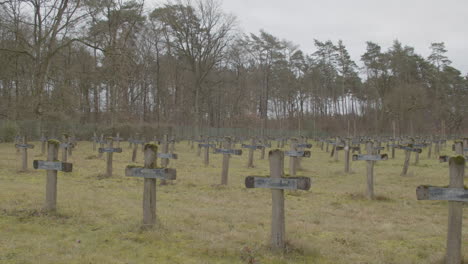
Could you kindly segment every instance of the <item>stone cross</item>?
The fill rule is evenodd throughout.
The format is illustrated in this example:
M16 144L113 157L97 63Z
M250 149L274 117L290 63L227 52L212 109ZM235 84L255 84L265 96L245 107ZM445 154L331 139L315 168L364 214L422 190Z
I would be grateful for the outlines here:
M46 191L45 208L46 211L56 211L57 189L57 171L68 172L72 172L73 164L69 163L57 161L58 157L58 150L60 142L56 140L48 140L48 152L47 161L33 160L33 167L36 169L43 169L47 171Z
M22 144L15 144L15 146L17 150L21 150L21 161L22 159L21 171L27 171L28 156L27 149L33 149L34 147L35 146L31 144L27 144L27 140L25 135L22 139Z
M298 150L298 145L297 140L293 138L294 139L291 139L290 147L291 147L290 151L287 151L283 154L290 157L289 170L290 177L291 176L296 176L296 173L298 168L297 166L299 158L305 157L309 157L311 156L311 152L310 151Z
M163 168L167 168L169 165L170 159L178 159L178 155L174 153L173 153L172 149L170 152L169 149L169 143L167 134L165 135L164 135L162 143L162 153L157 153L157 157L161 159L161 164ZM167 183L168 182L164 179L162 179L160 185L166 185Z
M373 200L375 198L374 191L374 165L376 161L387 160L388 160L388 158L387 154L374 154L375 150L373 146L373 142L370 141L366 143L366 147L367 155L353 155L353 161L357 161L362 160L367 161L367 190L366 194L368 198L369 199Z
M461 251L462 243L462 230L463 208L463 204L468 204L468 191L464 186L464 181L465 159L463 156L458 156L449 158L449 164L450 182L448 187L438 187L423 185L416 188L417 200L443 200L448 201L448 226L445 264L458 264L462 263L462 255Z
M197 144L199 149L204 148L204 166L208 166L209 164L209 147L214 148L217 146L214 144L206 143Z
M254 168L254 161L253 163L254 151L257 150L259 148L258 145L255 144L255 139L253 138L251 139L251 143L250 145L242 144L241 147L249 149L248 160L247 164L247 168Z
M172 180L176 179L176 170L167 168L157 168L156 160L158 147L154 144L146 144L144 147L144 167L127 166L125 173L126 176L144 178L143 203L143 228L152 228L156 223L156 179Z
M99 148L99 153L107 153L107 161L106 176L108 177L112 177L113 169L113 153L120 153L122 152L122 148L118 147L119 148L114 148L113 145L113 139L112 137L108 137L107 140L107 145L109 145L105 148Z
M285 250L285 222L284 199L284 190L309 190L311 186L310 178L306 177L292 177L284 178L284 155L283 151L276 149L269 152L270 173L270 177L248 176L245 180L245 186L248 188L266 188L271 189L272 195L271 246L273 250Z
M231 143L232 139L229 137L225 137L223 147L225 147L221 149L219 148L215 148L214 151L215 154L223 154L222 168L221 175L221 185L227 185L228 181L229 160L231 155L242 155L242 150L234 149L231 148Z
M401 146L401 144L398 148L405 150L405 158L403 168L401 175L402 176L406 176L408 171L411 154L411 152L415 152L420 153L422 152L422 150L418 148L414 148L412 144L410 144L406 146Z

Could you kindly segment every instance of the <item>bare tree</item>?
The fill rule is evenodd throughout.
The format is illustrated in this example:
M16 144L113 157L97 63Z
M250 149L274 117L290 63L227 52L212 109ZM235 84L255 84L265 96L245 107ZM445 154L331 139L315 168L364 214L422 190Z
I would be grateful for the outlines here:
M81 12L81 0L30 0L26 1L10 0L2 4L3 9L7 15L8 23L11 27L10 29L16 36L17 45L9 51L27 55L32 60L32 96L35 98L34 109L35 116L40 119L44 110L43 103L51 63L55 55L62 49L70 45L75 40L75 27L86 17L85 13Z
M202 100L201 95L205 86L205 82L207 77L213 70L215 66L219 65L224 57L226 49L233 39L231 33L235 25L235 17L222 13L219 3L213 0L200 0L194 4L190 1L177 1L175 4L169 3L160 8L155 9L152 14L152 17L164 25L164 30L170 39L171 46L181 58L185 60L192 74L194 103L195 125L198 127L201 122L201 104Z

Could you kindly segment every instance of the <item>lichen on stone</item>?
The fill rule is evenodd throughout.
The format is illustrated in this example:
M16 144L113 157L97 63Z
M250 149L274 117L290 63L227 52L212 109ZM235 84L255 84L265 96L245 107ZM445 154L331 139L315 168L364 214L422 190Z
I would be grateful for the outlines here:
M54 145L58 147L60 145L60 141L59 141L55 139L50 139L46 142L48 142L48 144L50 144Z
M156 153L157 153L158 149L158 145L156 144L151 143L147 143L146 145L145 143L144 150L150 149Z
M459 155L459 156L452 157L450 160L450 163L454 162L454 164L459 165L464 165L465 163L465 158L463 156Z

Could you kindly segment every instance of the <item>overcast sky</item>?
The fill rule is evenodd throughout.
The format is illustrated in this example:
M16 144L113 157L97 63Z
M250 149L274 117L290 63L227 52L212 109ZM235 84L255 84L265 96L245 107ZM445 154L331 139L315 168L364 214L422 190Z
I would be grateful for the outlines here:
M331 40L335 43L340 39L344 42L353 59L360 65L360 57L365 51L367 41L372 41L380 44L385 52L396 38L404 45L415 47L415 52L427 58L430 52L429 45L433 42L444 42L448 51L448 56L453 66L461 71L464 75L468 73L468 0L320 0L221 0L224 12L234 14L238 19L240 29L246 33L257 33L262 29L281 39L286 39L299 45L302 50L311 54L314 50L313 40L317 39L322 41Z

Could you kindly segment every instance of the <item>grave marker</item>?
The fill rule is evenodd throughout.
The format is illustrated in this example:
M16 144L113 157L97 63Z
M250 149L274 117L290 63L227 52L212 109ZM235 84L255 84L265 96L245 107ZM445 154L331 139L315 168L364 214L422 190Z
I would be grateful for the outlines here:
M362 160L367 161L367 186L366 195L369 199L373 200L375 198L374 191L374 164L376 161L387 160L388 158L387 154L374 154L375 150L373 146L373 142L370 141L366 143L366 149L367 155L353 155L353 161L357 161Z
M462 156L457 156L449 159L450 184L448 188L444 188L431 186L419 186L416 190L417 200L444 200L449 201L448 227L445 262L447 264L460 264L462 260L461 248L462 244L462 231L463 209L463 203L468 203L468 190L464 188L464 180L465 158Z
M228 181L228 175L229 165L230 155L242 155L242 150L235 149L231 149L231 145L232 139L229 137L225 137L224 142L224 147L223 149L219 149L215 148L214 151L215 154L223 154L222 168L221 175L221 185L227 185Z
M334 157L334 161L338 162L338 151L344 150L344 145L341 145L341 141L338 137L337 139L333 144L332 152L331 153L331 157Z
M170 159L176 159L178 158L177 154L172 153L172 149L169 153L169 145L167 133L165 136L164 134L162 145L162 153L157 153L157 157L161 159L161 165L163 168L167 168L169 165ZM166 185L167 183L168 182L164 179L162 179L160 183L160 185Z
M203 137L204 136L200 135L198 140L197 141L199 144L198 145L197 152L197 156L200 157L201 153L201 149L200 145L199 145L200 143L204 143Z
M440 154L440 140L436 140L432 143L435 143L434 150L434 154L437 158Z
M199 144L198 145L199 149L204 148L204 165L207 166L209 165L209 148L215 148L216 146L215 144L203 143Z
M255 139L252 138L251 140L251 144L249 145L241 144L242 148L246 148L249 149L248 160L247 164L247 168L254 168L253 160L254 152L257 148L257 146L255 144Z
M15 137L14 141L15 145L17 144L21 144L22 140L22 138L17 134ZM20 152L20 148L16 148L16 152L18 153Z
M194 143L195 139L192 137L189 141L190 147L193 151L194 148Z
M172 136L169 142L170 144L170 152L173 153L175 152L175 147L176 141L174 136Z
M263 138L261 141L262 143L258 145L257 144L257 149L260 149L261 150L261 154L260 159L262 159L263 160L265 156L265 152L267 147L270 148L271 148L271 144L266 142L267 141Z
M411 154L411 152L415 152L420 153L423 151L421 149L415 148L412 147L412 144L407 145L409 146L399 146L399 148L405 150L405 158L403 168L401 175L402 176L406 176L408 171Z
M129 143L128 148L129 149L131 149L133 145L132 141L133 143L133 138L130 136L127 141Z
M311 148L312 146L312 144L308 144L306 141L306 138L303 136L301 136L300 141L296 146L298 151L303 151L307 148ZM302 170L302 157L298 157L296 160L296 169L298 170Z
M68 146L67 150L68 152L68 156L71 157L72 157L72 153L75 146L74 140L75 141L73 136L68 136L68 142L67 140Z
M106 176L108 177L112 177L113 167L113 153L121 153L123 149L119 148L114 148L113 145L113 139L114 138L110 137L108 138L107 139L107 144L108 144L107 148L99 148L99 153L107 153L107 159Z
M176 179L176 170L167 168L157 168L156 160L158 147L154 144L146 144L144 147L144 167L137 167L127 166L125 173L126 176L135 177L140 177L144 178L143 203L143 228L152 228L156 223L156 179L161 179L172 180Z
M57 189L57 171L67 172L71 172L73 167L71 163L57 161L58 155L58 150L60 142L56 140L48 140L48 152L47 161L33 160L33 167L36 169L43 169L47 171L46 191L45 208L46 211L56 211Z
M456 154L459 155L463 156L465 151L464 150L464 146L465 146L463 142L461 141L455 141L454 145L453 146L453 152L454 150Z
M421 152L415 152L415 160L414 165L418 165L419 163L419 154L422 153L422 148L425 148L427 145L425 143L422 143L418 144L413 144L414 149L415 148L417 148L421 149Z
M302 157L310 157L311 155L310 151L299 151L297 147L297 139L293 138L291 141L290 145L292 150L284 152L284 156L285 155L290 157L289 168L289 172L290 176L295 176L297 172L297 160Z
M112 140L117 142L117 148L120 148L120 142L124 140L124 139L120 137L120 133L119 132L115 135L117 136L113 138L114 139Z
M296 145L298 146L296 147L301 148L312 148L312 144L305 143L301 143Z
M432 141L433 140L429 141L425 144L427 144L428 153L427 151L427 158L430 159L432 158Z
M245 184L247 188L267 188L271 189L272 195L272 206L271 247L275 250L285 250L285 223L284 200L284 189L295 190L309 190L311 185L310 177L297 177L285 178L283 177L284 171L284 154L280 149L269 151L270 177L247 176L245 180Z
M41 139L40 137L41 147L41 155L45 155L46 145L47 139L44 134L45 133L41 133Z
M68 150L67 152L69 145L68 140L68 136L67 134L63 134L62 137L62 142L64 142L60 144L60 148L62 151L62 160L63 162L67 162Z
M93 132L93 139L92 137L93 143L93 152L96 151L96 144L98 140L96 132Z
M378 146L381 144L381 142L378 142L379 145L372 148L374 149L374 154L380 154L381 151L385 149L384 147L380 146Z
M391 150L392 151L391 154L391 158L394 159L395 159L395 149L399 147L399 145L395 143L397 142L395 141L394 140L392 144L390 144Z
M345 154L345 167L344 169L345 173L349 174L350 172L350 141L348 138L345 142L344 152Z
M141 144L142 146L143 152L144 150L144 146L143 148L144 142L143 140L139 140L133 139L128 141L133 145L132 158L132 162L136 162L138 149L138 145Z
M22 159L21 166L21 171L27 171L28 156L27 149L33 149L34 147L35 146L31 144L27 144L27 140L25 135L22 139L22 144L15 144L15 146L17 150L21 150L21 161Z
M98 141L99 145L100 148L104 148L104 144L106 143L104 140L104 136L105 135L101 134ZM98 158L102 158L103 155L104 154L98 151Z

